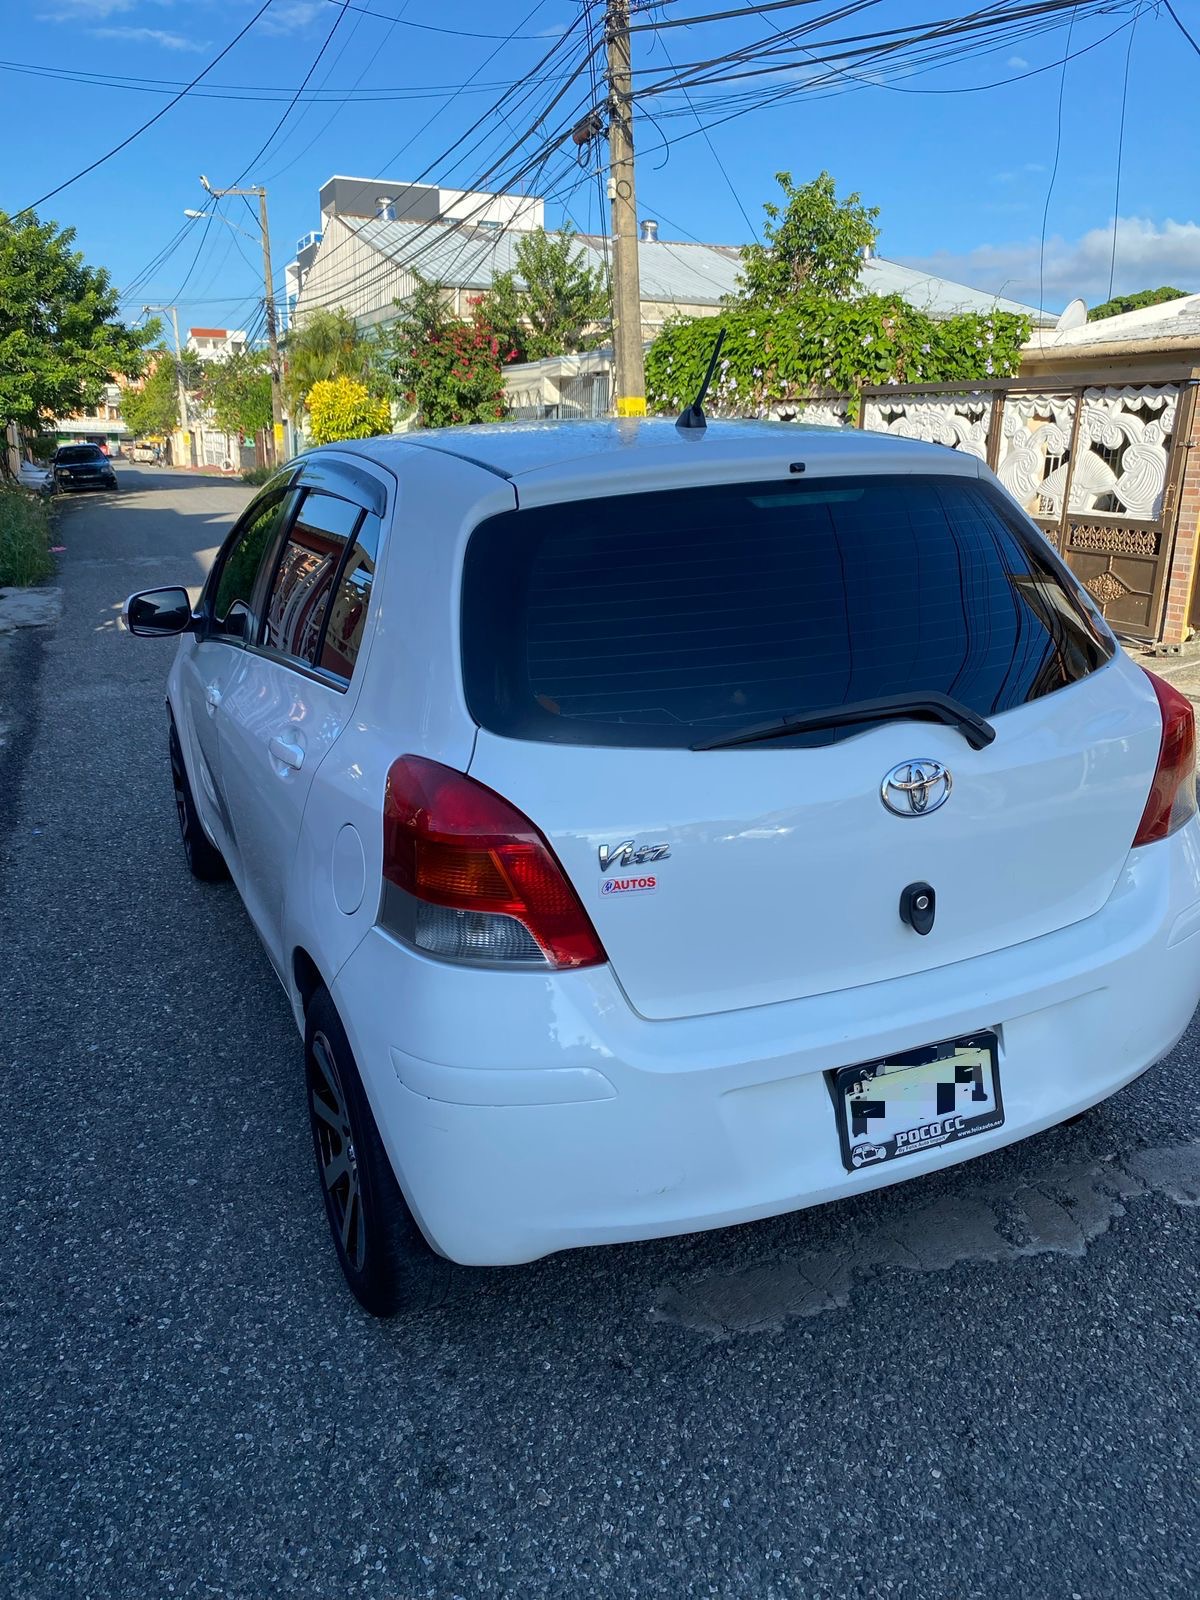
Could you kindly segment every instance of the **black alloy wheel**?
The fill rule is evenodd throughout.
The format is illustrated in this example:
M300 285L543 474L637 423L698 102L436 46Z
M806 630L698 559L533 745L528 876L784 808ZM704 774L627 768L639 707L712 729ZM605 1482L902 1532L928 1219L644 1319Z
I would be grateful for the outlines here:
M309 1001L306 1016L306 1090L314 1153L331 1238L348 1286L363 1307L377 1317L429 1309L442 1303L449 1290L454 1268L431 1249L409 1209L384 1148L342 1024L328 992L320 987Z
M171 774L181 839L190 872L198 880L211 883L224 881L230 876L222 855L205 833L195 806L177 732L172 719L169 738Z

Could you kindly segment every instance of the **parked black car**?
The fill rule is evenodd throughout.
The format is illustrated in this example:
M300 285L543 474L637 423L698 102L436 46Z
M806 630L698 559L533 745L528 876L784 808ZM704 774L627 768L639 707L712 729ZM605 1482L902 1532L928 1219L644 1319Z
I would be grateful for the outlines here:
M62 446L56 452L53 463L54 480L59 489L103 488L117 489L117 478L111 461L96 444L83 443Z

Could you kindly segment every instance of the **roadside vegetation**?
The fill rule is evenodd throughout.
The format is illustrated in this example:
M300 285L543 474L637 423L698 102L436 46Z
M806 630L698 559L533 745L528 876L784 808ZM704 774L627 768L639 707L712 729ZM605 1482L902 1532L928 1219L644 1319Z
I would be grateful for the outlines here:
M26 587L44 582L53 575L54 563L50 553L51 531L51 511L45 501L22 489L0 486L0 587Z
M1022 345L1032 328L1029 316L998 310L933 319L898 297L861 292L862 260L876 243L878 209L865 206L856 192L841 200L828 172L799 187L785 171L777 175L783 200L765 205L764 242L744 248L738 288L716 317L681 318L668 324L651 347L646 362L647 399L650 411L676 414L699 390L719 332L726 334L707 406L717 416L765 416L775 404L797 405L828 395L846 396L848 416L856 418L863 385L973 381L1010 376L1018 370Z
M240 474L242 481L248 485L257 487L266 483L276 472L277 468L270 465L255 465L255 466L243 469Z

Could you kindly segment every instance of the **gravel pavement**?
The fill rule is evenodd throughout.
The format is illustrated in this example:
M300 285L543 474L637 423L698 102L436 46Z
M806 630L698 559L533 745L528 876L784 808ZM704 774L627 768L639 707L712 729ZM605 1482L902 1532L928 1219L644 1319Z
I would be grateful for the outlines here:
M448 1308L402 1323L371 1322L343 1291L325 1229L304 1119L300 1048L287 1006L232 889L191 882L178 844L166 756L163 685L172 645L124 636L116 618L127 591L178 580L194 586L247 492L222 481L125 466L120 490L63 507L62 620L0 657L9 697L21 706L0 753L0 1015L4 1016L0 1202L8 1228L0 1289L0 1596L7 1600L157 1600L164 1596L400 1600L464 1597L748 1597L753 1600L1190 1597L1198 1592L1197 1430L1199 1204L1197 1032L1133 1088L1077 1123L930 1179L739 1230L565 1256L505 1272L468 1274Z

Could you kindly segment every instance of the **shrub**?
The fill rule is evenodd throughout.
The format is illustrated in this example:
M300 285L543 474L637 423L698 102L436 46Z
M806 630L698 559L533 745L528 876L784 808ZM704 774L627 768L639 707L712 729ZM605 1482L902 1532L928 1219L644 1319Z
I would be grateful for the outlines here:
M307 397L313 440L319 445L338 441L365 438L387 433L391 427L391 412L387 401L372 396L366 386L345 376L314 383Z
M0 586L26 587L43 582L54 574L54 565L50 552L50 509L44 501L19 488L0 487Z
M800 400L819 393L848 393L856 410L858 389L867 384L968 382L1015 374L1031 324L1026 316L998 311L934 320L897 297L864 296L844 301L797 293L775 312L737 306L714 317L683 320L668 324L651 348L646 361L647 400L651 411L677 412L697 394L720 328L727 334L706 406L714 416L763 415L776 403Z
M256 466L241 470L240 474L242 481L248 485L259 486L266 483L273 476L278 468L268 465Z

